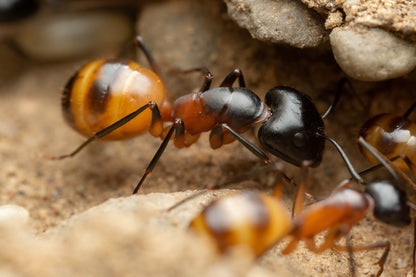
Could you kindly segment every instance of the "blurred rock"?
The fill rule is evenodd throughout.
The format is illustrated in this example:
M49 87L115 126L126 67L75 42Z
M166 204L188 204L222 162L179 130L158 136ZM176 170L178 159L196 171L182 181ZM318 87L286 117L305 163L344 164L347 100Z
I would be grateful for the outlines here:
M111 56L116 56L120 49L132 35L132 23L130 19L124 15L120 13L112 11L82 11L78 12L56 13L38 15L25 21L17 30L14 39L17 46L24 54L36 60L45 61L58 61L67 59L83 57L89 55L97 55L97 53L111 53Z
M167 86L174 98L199 89L204 79L198 74L184 74L177 71L199 67L207 67L214 75L214 81L213 86L222 81L225 76L235 68L239 67L244 71L246 80L249 84L254 80L270 88L270 81L275 82L273 74L268 68L276 65L264 63L263 57L269 53L263 49L259 50L261 42L252 39L246 30L239 28L237 24L228 17L225 4L220 0L205 0L201 1L185 0L175 0L177 1L156 2L145 6L142 11L137 25L137 30L144 38L166 78ZM142 58L142 64L147 67L147 62ZM163 35L159 32L163 29Z
M311 10L301 3L297 1L287 0L280 1L264 0L226 0L229 15L242 27L248 29L251 35L255 38L266 41L287 44L292 46L301 48L308 47L315 47L321 44L327 38L327 34L322 21L318 14Z
M7 83L12 81L24 71L25 67L24 61L16 52L14 48L4 42L0 44L0 87L5 85Z
M154 276L210 276L214 277L228 276L254 276L259 277L276 276L272 272L257 266L253 263L252 257L243 253L233 253L229 256L221 257L207 240L194 234L187 229L187 225L193 215L201 209L203 205L196 205L192 201L168 213L166 209L184 197L188 196L194 192L140 195L126 198L112 199L64 222L54 229L50 230L39 238L30 235L30 230L26 229L13 230L0 228L0 261L0 274L10 276ZM283 263L278 276L295 276ZM207 194L204 199L212 199L212 194Z
M29 212L24 208L20 206L16 205L1 205L0 208L0 225L5 225L12 224L23 225L27 223L29 219Z
M330 40L334 56L337 62L346 74L356 79L366 81L377 81L399 77L409 73L416 65L416 44L407 42L384 30L373 28L361 28L341 27L334 29L331 33Z

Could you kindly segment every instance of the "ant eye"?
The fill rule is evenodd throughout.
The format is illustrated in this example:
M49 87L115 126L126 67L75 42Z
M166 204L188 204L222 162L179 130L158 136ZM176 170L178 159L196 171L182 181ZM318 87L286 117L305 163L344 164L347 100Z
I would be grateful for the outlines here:
M301 132L298 132L294 134L293 138L293 142L295 146L301 148L299 147L304 147L306 144L306 136L305 134Z

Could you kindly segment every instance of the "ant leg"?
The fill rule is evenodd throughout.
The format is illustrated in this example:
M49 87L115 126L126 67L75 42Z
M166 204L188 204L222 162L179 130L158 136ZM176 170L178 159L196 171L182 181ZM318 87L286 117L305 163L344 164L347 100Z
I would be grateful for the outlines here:
M141 49L145 55L153 71L161 78L162 75L161 72L150 51L146 45L142 37L140 36L136 36L133 41L135 45Z
M236 79L238 78L239 82L239 87L246 87L242 71L241 70L237 68L238 69L234 69L231 73L228 74L220 85L220 87L227 87L231 88Z
M259 172L265 172L265 168L263 166L260 170L258 169L253 170L246 174L241 175L225 182L210 186L189 196L184 198L167 209L168 212L187 202L188 201L193 199L209 191L218 190L227 186L227 185L246 180L254 175L259 175ZM283 191L282 178L288 183L292 185L296 186L292 179L291 179L283 173L283 167L281 163L274 163L272 170L280 173L278 177L275 188L273 192L273 196L277 199L281 199ZM305 193L305 196L312 197L306 193Z
M340 191L350 186L350 181L351 180L347 179L343 181L332 191L331 195L335 194L335 193Z
M54 160L58 160L74 156L89 144L95 140L103 137L115 130L121 127L133 119L147 109L151 109L152 113L152 121L150 129L151 134L158 137L163 130L163 124L160 113L158 107L156 103L151 100L149 103L141 107L135 111L122 118L114 123L98 132L94 135L90 137L79 146L72 152L68 154L63 155L54 157L44 156L45 158Z
M344 161L344 162L352 177L353 178L360 184L364 183L363 179L361 177L355 170L344 151L342 149L338 143L333 139L323 134L317 133L315 134L318 136L320 136L332 143L339 153Z
M299 242L299 239L295 238L292 238L292 239L288 244L282 251L282 254L285 255L292 253L296 248Z
M198 68L193 68L185 70L176 69L176 71L180 72L185 74L195 72L201 72L203 75L205 79L204 78L204 82L201 87L199 91L201 93L206 91L209 90L213 78L213 74L205 67L196 67Z
M346 246L348 250L349 257L349 261L351 276L355 277L356 275L355 271L354 254L353 248L352 239L351 235L350 235L346 237Z
M398 172L402 176L406 175L401 171L403 170L400 169L395 165L386 157L382 154L375 148L368 143L364 138L360 136L358 140L358 143L365 148L369 152L386 168L396 181L399 185L400 181L399 177L396 172Z
M295 199L293 204L292 213L292 217L296 216L297 215L302 211L303 207L304 197L305 193L306 181L308 173L308 169L309 165L305 160L303 163L302 161L301 172L301 181L299 186L296 191L295 195Z
M293 184L292 180L286 175L281 171L281 166L277 163L272 162L265 152L243 137L226 124L223 123L213 128L210 134L210 143L212 148L214 149L218 148L222 146L222 142L224 135L224 129L232 135L244 146L251 152L259 158L266 164L270 165L274 165L274 167L283 177L289 183Z
M180 119L176 119L162 143L149 164L144 174L138 183L133 192L133 194L136 194L142 185L147 176L150 174L159 160L165 149L169 141L172 136L174 131L175 131L175 139L181 136L178 134L183 134L184 132L184 124L182 120Z
M407 165L414 178L416 178L416 166L412 160L410 160L410 158L405 154L401 154L400 157Z
M404 118L408 118L408 117L416 107L416 101L415 101L404 114L403 116Z
M199 91L200 92L202 93L208 90L209 90L210 87L213 79L213 77L212 73L205 68L206 72L204 74L204 78L205 78L203 83Z
M311 251L315 253L321 253L326 250L330 248L333 248L335 244L335 241L348 234L349 230L350 230L349 226L345 225L342 225L342 226L329 229L327 234L324 239L323 243L321 245L317 246L313 237L305 239L305 243L307 248Z
M237 140L251 152L259 158L264 161L265 164L271 164L273 163L270 159L266 154L266 153L256 146L243 137L231 128L227 125L227 124L223 123L213 128L210 134L210 143L212 148L214 149L218 148L222 146L222 142L224 135L224 130L225 130L235 137Z
M361 175L365 175L373 171L383 167L383 164L378 164L376 165L361 171L357 174ZM392 162L398 159L399 157L400 159L400 155L399 155L397 156L396 156L390 159L388 159Z
M384 248L384 251L382 255L379 260L375 263L375 265L379 265L380 268L376 275L378 277L381 275L384 270L384 265L388 256L391 246L389 241L381 241L383 242L378 242L368 245L359 246L355 246L351 247L338 245L335 244L331 247L333 248L340 251L350 251L350 250L355 252L358 251L371 250L379 248Z

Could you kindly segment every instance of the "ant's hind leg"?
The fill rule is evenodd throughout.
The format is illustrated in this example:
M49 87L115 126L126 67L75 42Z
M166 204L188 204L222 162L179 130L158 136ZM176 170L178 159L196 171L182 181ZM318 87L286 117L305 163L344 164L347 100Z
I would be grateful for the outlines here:
M200 92L204 92L210 89L211 84L213 79L213 74L205 67L196 67L198 68L193 68L185 70L177 70L181 73L188 74L186 73L198 72L202 73L202 74L204 77L204 81L199 91Z
M121 127L133 119L147 109L151 109L152 113L152 121L150 129L150 133L155 136L160 136L163 130L163 124L160 113L158 107L156 103L151 100L149 103L141 107L135 111L122 118L109 126L99 131L94 135L90 137L86 140L80 145L71 153L59 156L42 156L45 158L54 160L58 160L74 156L75 155L92 142L107 135L117 129Z

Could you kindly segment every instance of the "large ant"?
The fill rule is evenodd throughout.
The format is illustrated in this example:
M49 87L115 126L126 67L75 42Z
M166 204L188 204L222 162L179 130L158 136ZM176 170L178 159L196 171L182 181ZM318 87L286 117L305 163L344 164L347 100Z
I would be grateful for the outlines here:
M266 153L239 134L256 125L261 125L257 135L261 146L270 153L296 166L302 166L303 161L309 161L311 168L320 165L325 139L330 139L324 135L324 124L321 116L309 97L290 87L279 86L268 90L264 104L255 93L245 87L245 82L241 70L235 69L224 79L218 88L209 89L213 78L211 73L203 69L193 69L205 73L205 79L199 92L185 95L179 98L172 104L161 79L161 74L150 52L139 35L134 42L144 53L153 71L143 68L135 62L119 60L100 60L89 63L76 73L65 86L62 103L64 115L71 126L89 138L70 154L51 158L60 159L73 156L88 144L97 139L126 139L148 130L154 137L161 137L163 141L134 190L133 194L137 193L148 174L152 171L172 137L177 148L187 147L196 142L202 132L211 131L209 139L211 147L215 149L232 142L236 139L266 164L273 164ZM164 128L163 122L173 122L169 127ZM231 86L238 79L239 87ZM334 102L327 111L333 109Z
M390 248L390 241L384 241L362 246L340 245L336 243L340 238L347 236L350 231L369 211L373 211L374 216L381 221L388 224L400 227L409 225L411 221L409 205L405 192L401 190L389 181L378 181L367 184L364 192L350 188L350 180L345 180L326 199L313 203L302 211L297 211L292 220L289 213L279 200L281 193L281 186L276 187L275 196L269 196L264 193L254 192L244 192L216 200L207 206L200 215L193 219L190 225L196 231L207 235L214 239L222 253L237 245L247 246L255 255L259 256L284 238L288 238L289 242L281 253L288 254L295 250L299 242L303 240L310 251L320 253L330 248L349 252L375 249L384 247L384 251L377 264L381 267L375 276L381 276ZM383 159L375 149L367 143L364 139L360 138L358 143L370 153L389 170L396 182L400 181L398 176L391 166L388 159ZM318 247L315 242L315 236L325 231L327 232L323 242ZM302 197L296 197L296 201L303 201ZM302 203L294 205L300 207Z

